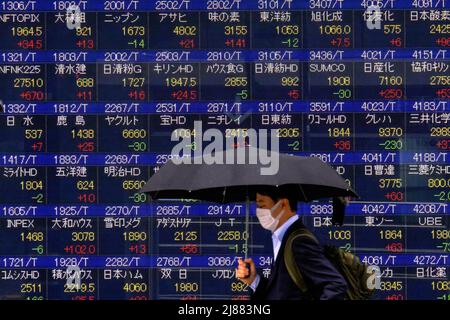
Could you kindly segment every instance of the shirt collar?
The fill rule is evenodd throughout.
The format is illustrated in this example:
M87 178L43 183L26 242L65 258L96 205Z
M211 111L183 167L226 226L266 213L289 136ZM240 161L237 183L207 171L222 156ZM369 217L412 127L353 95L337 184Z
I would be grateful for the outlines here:
M287 230L293 223L299 219L299 216L296 214L285 221L285 223L273 232L272 236L273 240L274 238L281 242L283 238L283 237Z

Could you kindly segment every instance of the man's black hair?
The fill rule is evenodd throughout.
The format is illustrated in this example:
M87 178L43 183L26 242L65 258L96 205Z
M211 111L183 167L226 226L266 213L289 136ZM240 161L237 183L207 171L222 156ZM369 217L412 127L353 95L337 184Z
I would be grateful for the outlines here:
M295 187L289 186L278 186L280 187L272 186L260 186L262 187L258 188L256 192L262 195L270 197L274 202L278 202L278 200L285 198L289 201L289 204L291 211L296 212L297 210L297 202L298 204L297 198L292 194L294 193L292 189Z

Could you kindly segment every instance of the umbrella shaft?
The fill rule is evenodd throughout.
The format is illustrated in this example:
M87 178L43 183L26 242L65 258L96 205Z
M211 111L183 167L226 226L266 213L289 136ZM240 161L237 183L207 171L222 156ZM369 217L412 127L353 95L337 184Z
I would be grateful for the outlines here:
M245 259L249 258L248 257L248 252L249 248L248 244L249 234L249 225L250 207L250 203L249 196L247 195L246 199L246 203L245 222L245 230L244 234L245 244Z

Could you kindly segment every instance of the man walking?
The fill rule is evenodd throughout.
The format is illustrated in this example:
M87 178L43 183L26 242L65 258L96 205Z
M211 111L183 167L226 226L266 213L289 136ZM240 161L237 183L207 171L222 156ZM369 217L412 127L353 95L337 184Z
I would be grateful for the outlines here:
M303 293L291 278L284 261L284 252L287 240L290 234L299 229L307 229L295 212L297 206L297 202L294 197L290 197L288 188L264 187L256 193L257 217L262 227L272 232L272 238L274 261L269 279L267 279L257 274L254 262L250 259L240 260L235 276L251 287L251 300L292 300L315 299L319 300L344 299L346 294L347 286L346 281L325 256L321 245L309 237L298 237L292 243L292 250L295 262L303 278L308 289L307 294Z

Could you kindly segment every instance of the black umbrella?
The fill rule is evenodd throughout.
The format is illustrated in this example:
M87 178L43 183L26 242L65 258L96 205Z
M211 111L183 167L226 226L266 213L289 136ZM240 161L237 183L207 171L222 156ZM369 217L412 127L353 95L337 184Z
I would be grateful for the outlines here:
M171 159L155 173L141 190L141 192L149 193L153 199L178 199L185 198L224 203L244 201L262 186L292 186L293 190L298 190L298 200L307 202L312 200L329 197L346 196L357 197L356 193L351 189L343 178L330 166L318 158L314 157L304 157L289 155L261 149L247 147L239 149L231 149L224 152L215 152L214 159L222 159L222 164L206 164L203 157L186 157L186 164L175 164ZM274 160L278 161L278 171L274 174L262 174L261 169L266 167L260 163L250 164L248 160L252 154L259 154L259 152L266 153ZM244 152L246 163L238 164L238 154L240 150ZM227 155L231 152L231 160L227 160Z
M307 202L316 199L334 197L333 223L342 225L345 205L344 197L358 197L343 178L330 166L317 157L303 157L284 154L252 147L229 149L223 152L217 152L210 154L217 162L210 164L205 163L205 157L184 157L185 163L177 164L171 159L155 173L141 190L141 192L149 193L152 199L193 199L223 203L246 201L246 220L245 227L248 235L249 201L254 200L257 190L265 186L276 186L291 190L290 194L299 200ZM262 169L269 167L270 163L261 164L260 152L268 158L278 162L278 171L264 175ZM253 164L250 159L254 160Z

